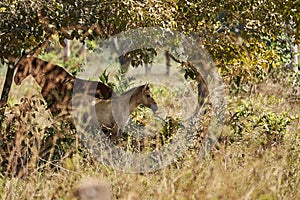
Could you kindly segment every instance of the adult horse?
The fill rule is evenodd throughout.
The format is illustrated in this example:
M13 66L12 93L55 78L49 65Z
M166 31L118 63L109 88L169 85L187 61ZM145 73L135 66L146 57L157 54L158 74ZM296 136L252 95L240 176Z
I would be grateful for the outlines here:
M14 77L14 81L16 85L20 85L24 79L30 75L34 78L41 88L41 93L46 102L47 102L48 108L51 112L53 116L62 116L69 115L71 110L71 102L73 90L76 81L76 87L74 91L78 93L83 93L98 98L102 98L107 99L111 97L113 92L112 88L100 82L94 81L90 81L77 78L68 73L65 69L57 65L47 62L32 55L23 55L19 60L16 65L16 72Z
M144 85L133 88L126 92L118 96L114 96L110 99L97 99L95 103L95 109L99 125L102 127L111 129L112 135L113 142L118 136L119 131L124 128L129 118L129 116L139 105L143 105L146 107L151 108L153 112L156 112L158 108L157 104L152 95L150 91L150 85L147 83Z

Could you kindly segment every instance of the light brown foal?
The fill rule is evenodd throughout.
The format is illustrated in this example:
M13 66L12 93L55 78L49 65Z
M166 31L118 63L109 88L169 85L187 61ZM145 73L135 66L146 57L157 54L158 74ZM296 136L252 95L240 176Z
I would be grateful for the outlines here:
M128 120L130 115L139 105L143 105L147 107L152 109L153 112L156 112L158 108L157 104L152 95L150 91L150 87L148 83L147 84L134 88L118 96L113 97L110 99L103 100L97 99L95 105L95 109L99 125L102 127L111 129L112 135L112 141L118 136L119 131L124 128Z

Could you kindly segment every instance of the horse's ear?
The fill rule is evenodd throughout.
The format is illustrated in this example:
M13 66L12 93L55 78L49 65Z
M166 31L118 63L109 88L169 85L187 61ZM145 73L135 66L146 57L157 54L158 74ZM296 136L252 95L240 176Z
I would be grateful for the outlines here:
M27 53L25 53L27 52L23 49L21 53L21 57L25 58L23 57L27 58L32 56L31 55Z
M23 49L21 52L21 57L29 58L31 57L35 57L38 56L34 53L25 53L27 52Z
M21 56L23 56L27 55L24 49L22 49Z
M149 90L150 89L149 84L149 82L146 82L145 87L143 87L147 90Z

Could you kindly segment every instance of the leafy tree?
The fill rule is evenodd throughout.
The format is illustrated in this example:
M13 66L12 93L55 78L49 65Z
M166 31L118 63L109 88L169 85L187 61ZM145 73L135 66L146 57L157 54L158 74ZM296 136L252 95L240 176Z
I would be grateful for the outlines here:
M0 25L1 35L0 43L1 47L0 54L0 62L9 64L4 88L1 100L1 107L3 107L6 103L13 74L15 61L21 54L22 49L39 54L51 41L54 35L59 36L62 47L64 44L64 39L78 39L83 42L85 38L93 39L97 37L103 39L131 28L145 26L164 25L163 21L173 21L166 10L169 2L152 2L144 3L130 0L118 1L107 1L89 0L83 1L79 0L71 1L65 1L61 0L53 1L22 0L18 1L5 0L0 2L1 20Z
M0 26L0 61L9 65L0 105L2 108L6 103L14 69L14 63L23 50L39 53L47 46L54 36L60 37L60 44L64 46L64 39L76 39L83 41L87 38L91 40L98 38L104 39L110 36L132 28L157 26L174 29L188 33L192 32L197 35L216 61L218 66L228 71L228 64L235 60L259 49L261 44L266 36L275 40L284 33L293 38L295 44L299 43L299 22L300 18L298 10L299 1L251 0L238 1L234 0L224 1L184 0L150 1L116 0L76 0L72 1L56 0L52 1L44 0L2 0L0 4L0 13L1 17Z

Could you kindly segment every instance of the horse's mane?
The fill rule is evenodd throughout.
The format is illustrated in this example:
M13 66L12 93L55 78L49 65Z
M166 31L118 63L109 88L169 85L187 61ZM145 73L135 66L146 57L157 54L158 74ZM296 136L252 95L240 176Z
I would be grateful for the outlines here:
M41 59L34 55L25 55L21 57L17 63L16 66L20 65L22 66L26 65L26 66L30 63L32 67L36 68L36 66L42 67L40 68L46 70L47 69L46 73L48 73L56 69L57 70L65 71L69 77L75 78L72 74L68 73L64 68L60 66L47 61ZM19 66L17 70L21 69L19 68ZM52 67L49 67L50 66Z
M142 86L138 86L131 89L121 94L120 96L123 96L124 94L124 96L129 94L133 95L141 91L145 86L146 85L140 85Z

